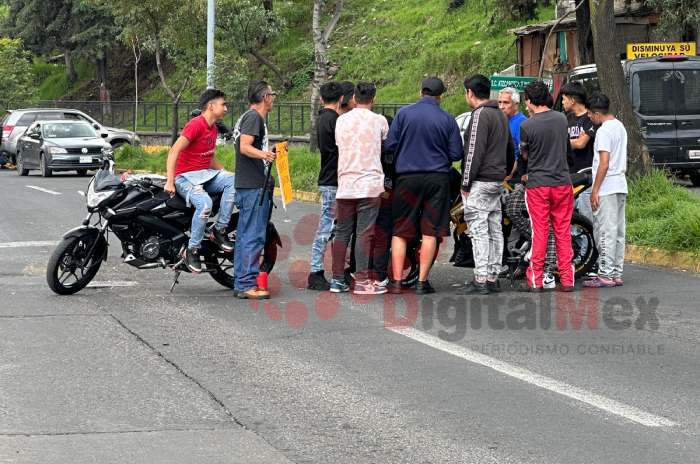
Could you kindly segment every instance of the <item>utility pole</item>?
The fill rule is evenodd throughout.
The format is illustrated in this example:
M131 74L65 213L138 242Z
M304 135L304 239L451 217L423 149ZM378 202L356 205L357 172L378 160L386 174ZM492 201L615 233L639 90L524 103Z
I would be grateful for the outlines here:
M207 88L214 88L214 48L215 26L215 0L208 0L207 19Z

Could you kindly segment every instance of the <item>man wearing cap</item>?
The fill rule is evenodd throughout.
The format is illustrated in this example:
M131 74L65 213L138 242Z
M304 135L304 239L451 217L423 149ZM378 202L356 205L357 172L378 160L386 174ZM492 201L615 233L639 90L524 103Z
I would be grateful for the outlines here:
M393 275L388 287L389 293L401 293L402 272L406 255L407 242L422 236L418 281L416 285L416 294L427 294L435 291L427 280L437 249L438 239L449 235L449 173L452 163L462 158L463 147L459 127L454 118L440 107L441 97L446 90L442 81L435 76L423 80L421 87L421 100L398 111L391 127L385 145L386 149L394 152L394 164L397 178L394 187L393 207L394 227L391 246Z

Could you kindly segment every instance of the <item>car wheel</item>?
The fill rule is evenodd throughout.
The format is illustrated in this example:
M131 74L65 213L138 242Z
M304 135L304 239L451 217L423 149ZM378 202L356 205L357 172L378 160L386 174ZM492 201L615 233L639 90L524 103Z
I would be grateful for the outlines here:
M696 171L691 173L690 172L689 177L691 182L694 187L700 187L700 171Z
M115 150L120 147L124 145L128 145L129 144L127 141L123 140L115 140L111 142L112 149Z
M87 173L87 169L78 169L77 171L77 175L80 176L85 176Z
M29 172L29 169L24 168L23 157L20 151L17 155L16 158L16 168L18 175L23 176L27 176Z
M51 177L52 173L51 169L49 169L47 165L46 157L43 153L41 154L40 155L40 169L42 177Z

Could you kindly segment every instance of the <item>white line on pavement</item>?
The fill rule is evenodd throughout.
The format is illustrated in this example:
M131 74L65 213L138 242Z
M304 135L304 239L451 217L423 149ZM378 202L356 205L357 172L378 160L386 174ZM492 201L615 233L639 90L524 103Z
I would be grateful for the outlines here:
M62 193L51 190L36 186L31 185L27 185L26 187L32 189L46 193L54 195L62 195L60 194Z
M53 241L22 241L20 242L0 242L0 248L13 248L36 247L47 247L54 246L59 242Z
M466 360L492 369L503 374L590 405L602 410L648 427L666 427L678 425L677 423L663 417L655 415L617 401L556 380L469 349L443 340L410 327L386 327L391 331L434 348Z

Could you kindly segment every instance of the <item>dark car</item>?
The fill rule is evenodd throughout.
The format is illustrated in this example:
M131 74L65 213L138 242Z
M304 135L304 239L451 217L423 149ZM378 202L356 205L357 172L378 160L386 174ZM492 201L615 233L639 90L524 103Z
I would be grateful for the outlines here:
M623 68L635 113L639 122L642 135L647 145L654 165L665 168L680 174L688 174L694 186L700 186L700 57L671 56L628 60L623 63ZM581 82L589 92L599 88L595 64L574 68L568 80Z
M44 177L50 176L55 171L66 171L75 170L80 175L85 175L88 169L99 169L104 160L113 157L112 146L99 136L91 125L85 122L60 120L36 122L29 126L23 136L19 138L17 145L18 150L16 168L19 175L26 176L31 169L39 169Z

